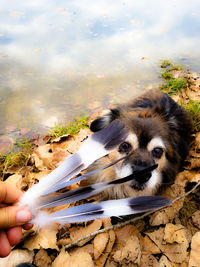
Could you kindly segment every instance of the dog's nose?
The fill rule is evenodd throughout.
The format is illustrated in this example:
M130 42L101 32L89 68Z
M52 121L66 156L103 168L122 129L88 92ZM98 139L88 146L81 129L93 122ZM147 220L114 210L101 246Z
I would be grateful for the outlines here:
M146 183L151 177L152 173L151 175L151 172L144 174L141 176L135 178L136 181L140 184ZM146 168L143 166L137 165L133 167L133 171L136 172L140 171Z

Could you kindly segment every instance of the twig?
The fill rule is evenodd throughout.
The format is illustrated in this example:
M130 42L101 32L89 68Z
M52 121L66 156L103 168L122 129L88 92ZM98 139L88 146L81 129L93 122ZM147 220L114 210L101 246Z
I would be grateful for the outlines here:
M110 226L107 227L96 231L90 234L88 234L65 246L65 250L69 249L76 245L81 241L94 236L100 233L102 233L111 230L115 228L120 228L130 223L132 223L140 219L142 219L147 216L157 211L161 210L166 207L161 207L163 208L158 208L145 213L142 215L128 220L124 222L120 223ZM196 189L200 184L200 182L198 182L192 189L183 195L176 198L172 201L172 204L181 199L184 198L196 190Z

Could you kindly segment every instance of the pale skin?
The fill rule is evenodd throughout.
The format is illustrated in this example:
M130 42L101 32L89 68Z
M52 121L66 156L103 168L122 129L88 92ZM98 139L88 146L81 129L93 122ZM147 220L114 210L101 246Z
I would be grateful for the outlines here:
M20 190L13 185L10 185L4 182L0 182L0 257L4 257L8 256L11 251L11 247L17 245L20 241L22 237L22 227L26 230L30 229L33 226L29 222L32 217L31 211L26 207L20 207L15 205L19 200L23 194Z

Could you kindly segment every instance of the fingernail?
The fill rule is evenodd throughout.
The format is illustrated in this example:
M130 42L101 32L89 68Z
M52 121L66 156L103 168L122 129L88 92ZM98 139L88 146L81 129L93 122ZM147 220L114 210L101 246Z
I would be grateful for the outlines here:
M17 212L16 217L16 222L19 223L24 223L28 222L31 218L30 212L27 210L21 210Z

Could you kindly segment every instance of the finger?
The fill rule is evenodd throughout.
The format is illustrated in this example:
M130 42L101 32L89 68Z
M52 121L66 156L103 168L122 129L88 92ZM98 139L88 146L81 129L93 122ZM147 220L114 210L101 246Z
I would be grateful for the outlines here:
M25 224L21 227L25 230L30 230L33 226L33 224L29 223Z
M0 230L0 257L4 257L8 256L11 250L11 247L6 234L3 230Z
M9 184L6 183L1 181L0 184L0 203L14 203L18 202L20 198L23 194L18 188L13 185Z
M7 230L7 237L9 242L11 246L15 246L16 245L21 241L22 235L22 228L19 226L15 226L17 227L13 227Z
M31 211L27 208L26 207L8 206L9 207L0 208L0 229L7 229L14 226L21 225L22 225L30 221L32 217Z

